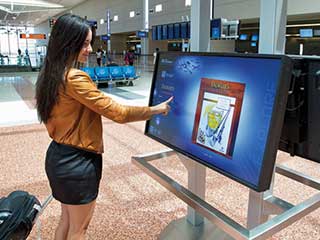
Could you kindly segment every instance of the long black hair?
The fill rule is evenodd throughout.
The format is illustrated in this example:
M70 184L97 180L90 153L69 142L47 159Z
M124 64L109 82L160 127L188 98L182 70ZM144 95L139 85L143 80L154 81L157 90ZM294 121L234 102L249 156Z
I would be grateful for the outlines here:
M60 87L65 87L65 76L71 68L76 66L78 57L91 27L86 20L78 16L70 14L65 14L57 19L52 29L47 49L47 54L45 58L44 64L40 71L36 84L36 106L40 122L48 123L47 122L50 117L51 112L55 104L58 103L58 92ZM94 30L92 38L94 40Z

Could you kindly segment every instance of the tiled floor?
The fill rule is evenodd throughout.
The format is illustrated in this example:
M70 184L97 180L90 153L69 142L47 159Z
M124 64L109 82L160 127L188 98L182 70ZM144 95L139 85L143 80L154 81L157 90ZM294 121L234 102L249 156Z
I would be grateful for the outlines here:
M99 196L97 200L97 209L88 230L88 239L99 240L111 239L116 240L146 240L157 239L169 223L186 215L186 204L161 186L131 163L131 156L162 150L164 146L144 136L143 131L144 126L143 122L120 125L107 120L103 122L105 145L103 176ZM15 74L0 74L0 145L1 149L0 160L0 196L4 196L16 189L21 189L36 195L42 202L50 192L44 169L44 158L45 150L50 140L43 125L29 123L38 123L33 96L37 73L17 73ZM247 213L248 188L212 170L207 169L206 200L211 204L241 224L245 226ZM107 94L124 104L137 105L147 105L152 77L152 64L149 60L148 64L138 63L138 71L141 76L133 86L101 89ZM270 240L320 240L320 222L318 209L287 228L274 235ZM318 192L277 174L275 180L274 195L296 204ZM186 186L188 177L186 170L176 155L153 163L161 170L184 186ZM277 162L296 170L301 171L317 179L320 178L319 164L296 157L292 158L279 151ZM59 205L57 201L53 201L41 216L42 226L41 231L42 239L53 239L53 232L58 222L59 210ZM38 239L35 227L29 239ZM170 239L181 240L177 237Z

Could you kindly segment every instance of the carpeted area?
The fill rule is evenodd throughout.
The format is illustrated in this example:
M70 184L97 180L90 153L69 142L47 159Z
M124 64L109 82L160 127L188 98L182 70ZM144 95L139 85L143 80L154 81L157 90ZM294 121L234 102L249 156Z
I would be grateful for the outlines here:
M143 135L144 123L140 122L121 125L104 119L104 141L105 147L103 176L95 213L88 231L88 239L96 240L100 239L125 240L142 240L157 239L162 230L173 220L185 216L188 206L131 163L131 156L160 150L166 147ZM36 124L16 127L0 128L1 163L0 178L0 196L6 195L12 191L19 189L27 191L35 195L43 202L50 192L44 169L44 160L45 152L50 140L43 125ZM207 189L206 198L208 202L245 226L247 204L249 189L211 170L207 170ZM270 239L276 240L295 239L313 240L320 239L320 210L318 209L286 229L278 233ZM311 196L317 191L276 174L274 191L275 195L295 204ZM187 172L177 157L173 156L162 160L155 161L155 165L171 177L185 186L187 185ZM58 222L59 213L59 203L55 200L50 203L41 218L41 233L42 239L53 239L54 230ZM298 158L291 158L287 154L279 152L278 161L294 169L320 179L320 165L315 163ZM36 239L36 226L28 239Z

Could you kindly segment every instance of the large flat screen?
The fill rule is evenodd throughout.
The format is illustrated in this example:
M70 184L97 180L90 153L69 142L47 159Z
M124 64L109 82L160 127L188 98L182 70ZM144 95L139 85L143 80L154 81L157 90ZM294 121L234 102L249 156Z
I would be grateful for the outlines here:
M235 54L183 53L162 52L157 55L156 67L154 72L149 105L155 105L174 95L170 113L166 116L158 115L147 122L145 131L146 135L195 160L257 191L263 191L269 188L281 132L290 80L291 62L288 57L282 56Z

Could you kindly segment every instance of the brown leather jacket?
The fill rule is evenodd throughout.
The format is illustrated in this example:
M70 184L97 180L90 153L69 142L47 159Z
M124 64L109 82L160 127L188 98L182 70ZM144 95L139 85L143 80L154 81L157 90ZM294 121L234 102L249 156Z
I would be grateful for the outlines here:
M94 83L86 73L77 69L71 69L68 74L65 81L65 91L62 87L59 91L59 100L52 110L50 120L46 123L46 127L51 138L56 142L81 148L99 153L103 153L102 124L101 115L118 123L123 123L142 120L148 120L151 116L151 111L150 107L126 106L117 103L98 89Z

